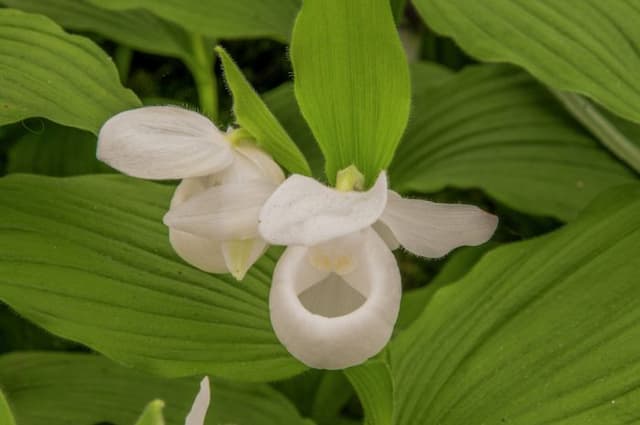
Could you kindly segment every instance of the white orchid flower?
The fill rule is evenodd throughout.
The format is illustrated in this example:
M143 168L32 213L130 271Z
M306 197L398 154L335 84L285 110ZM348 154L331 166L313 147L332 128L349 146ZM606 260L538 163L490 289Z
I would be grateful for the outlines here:
M128 175L148 179L183 179L175 191L168 213L164 216L164 223L170 228L170 241L174 249L185 261L202 270L214 273L231 273L237 280L242 280L247 272L268 246L258 233L258 213L264 202L284 179L284 173L268 154L251 144L241 129L227 134L218 130L212 122L198 113L172 106L152 106L123 112L113 117L104 124L99 134L97 155L100 160Z
M210 403L210 385L208 377L204 377L201 382L199 391L196 396L190 411L187 416L185 421L185 425L204 425L207 411Z
M271 323L278 338L291 354L310 367L325 369L346 368L363 362L379 352L390 339L399 309L401 294L400 272L391 250L400 246L421 257L439 258L458 246L483 244L494 234L498 219L474 206L455 204L440 204L422 200L405 199L387 188L387 177L383 171L369 192L353 191L362 180L351 166L338 176L337 189L327 187L308 177L293 174L272 194L261 210L259 230L263 238L270 243L288 246L275 268L270 295Z

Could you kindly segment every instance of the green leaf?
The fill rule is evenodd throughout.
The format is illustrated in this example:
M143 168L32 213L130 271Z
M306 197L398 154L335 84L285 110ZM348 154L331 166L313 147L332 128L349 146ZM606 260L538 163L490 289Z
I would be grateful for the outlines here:
M222 62L226 80L233 97L234 104L233 108L236 119L239 125L251 133L256 139L258 145L268 151L274 159L291 172L306 175L311 173L309 166L304 156L282 126L268 108L260 97L251 86L237 66L222 47L215 48Z
M564 220L570 220L597 195L608 188L637 180L632 172L614 159L580 128L557 103L551 95L525 73L508 66L481 65L468 68L438 85L427 86L421 93L415 93L412 120L390 170L391 182L395 189L401 191L434 192L449 186L461 188L480 188L496 199L514 209L532 214L552 216Z
M0 0L0 2L10 7L33 13L43 14L54 20L62 26L70 30L96 33L130 47L144 52L179 58L189 58L190 42L184 31L175 25L159 18L147 11L141 10L129 10L124 12L107 10L92 4L85 0Z
M40 116L62 124L87 130L96 133L104 122L111 116L121 111L139 106L140 102L134 94L120 85L118 74L112 62L102 50L86 38L68 34L46 17L8 9L0 9L0 67L2 77L0 81L0 125L15 122L29 117Z
M393 342L390 349L395 405L396 424L435 423L443 425L496 424L540 425L545 424L612 424L633 423L638 419L640 362L640 313L638 309L640 262L630 254L640 251L640 185L630 185L611 190L600 197L574 222L555 232L536 239L497 248L486 254L464 278L439 290L432 298L420 318Z
M303 365L292 358L278 342L270 325L268 309L268 291L277 253L267 254L255 265L241 284L229 276L207 274L182 263L170 246L167 231L161 220L169 205L172 187L118 176L90 176L60 179L25 175L11 175L0 180L0 298L23 316L57 335L80 342L120 362L167 376L206 374L253 381L274 379L290 376L305 369Z
M87 0L97 6L112 10L146 9L158 16L181 26L189 32L219 38L271 37L277 40L284 41L288 40L293 22L300 5L300 0L165 0L161 1L153 0Z
M634 0L623 0L604 2L596 0L566 1L542 0L537 1L521 0L493 0L489 3L472 0L413 0L414 4L429 26L439 33L453 37L466 51L480 59L488 61L511 62L524 67L536 77L550 86L587 95L613 111L633 121L640 122L640 88L637 82L637 70L640 66L640 55L638 50L640 9Z
M104 173L112 172L111 168L96 159L97 138L93 134L80 130L68 127L60 126L50 122L44 122L41 131L27 133L8 149L7 173L29 173L56 176L68 176L85 174Z
M290 52L295 76L295 93L302 112L314 134L325 157L327 179L333 183L339 170L355 163L370 184L380 171L388 167L408 120L410 101L410 86L408 65L396 29L388 0L305 0L294 28Z
M165 425L163 414L163 410L166 404L161 400L154 400L147 405L144 410L141 416L138 420L135 425Z
M4 425L15 425L15 421L9 405L1 389L0 392L0 423Z
M282 125L290 137L296 144L301 151L308 162L314 177L318 179L322 179L324 175L324 159L312 133L302 115L299 108L294 95L293 83L287 82L263 94L263 99L268 108Z
M147 375L129 368L120 366L100 356L86 354L22 352L10 354L0 357L0 385L5 389L6 395L14 410L17 425L92 425L105 422L117 425L133 425L149 400L160 399L164 401L164 416L168 425L183 424L198 391L200 378L168 379ZM267 385L261 384L242 384L211 380L211 401L205 421L206 425L230 424L243 425L301 425L305 423L288 400ZM150 404L152 417L160 408L156 401Z
M386 359L380 359L376 358L362 365L346 369L344 372L354 387L363 405L365 412L365 425L390 425L394 424L394 385L389 364Z
M638 137L638 125L623 119L612 114L605 110L601 110L586 99L579 95L573 93L557 91L551 91L561 102L570 113L614 154L620 159L632 167L635 171L640 173L640 140ZM625 129L633 128L633 134L630 138L625 133Z
M400 310L396 325L396 330L407 328L415 319L419 317L433 295L443 286L453 283L464 276L479 259L489 250L496 246L492 243L486 243L482 245L474 247L463 247L458 249L448 256L446 263L435 277L426 286L416 289L404 292L402 296Z

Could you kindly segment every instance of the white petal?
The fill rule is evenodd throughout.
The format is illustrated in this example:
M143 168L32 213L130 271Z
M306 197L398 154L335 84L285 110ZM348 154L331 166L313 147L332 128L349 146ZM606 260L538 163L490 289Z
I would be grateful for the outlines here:
M169 228L169 236L172 247L183 260L199 269L211 273L226 273L229 271L226 264L222 249L222 242ZM175 191L171 201L171 208L174 208L183 203L190 198L206 190L207 178L193 178L183 180L178 186Z
M222 250L226 266L229 272L239 281L243 280L250 267L260 258L267 248L266 242L260 238L253 238L251 239L225 241L222 245Z
M223 182L259 180L267 180L278 186L284 181L285 177L283 172L279 165L273 160L271 156L261 149L248 142L238 142L234 147L234 164L228 169L224 171Z
M171 228L199 236L220 240L226 240L254 238L258 236L258 215L261 207L276 187L271 183L254 181L245 183L232 183L211 187L176 206L172 206L169 211L164 217L164 223Z
M435 203L422 200L403 199L396 192L390 192L386 208L380 220L389 227L401 245L409 251L417 255L430 258L437 258L445 255L456 247L468 245L473 246L479 245L489 240L497 227L498 221L497 217L471 205Z
M373 187L368 192L342 192L323 185L311 178L293 174L273 193L260 212L260 233L264 239L273 244L286 245L303 245L310 246L361 230L373 224L381 215L387 200L387 183L386 174L382 172Z
M185 425L204 425L206 415L210 401L210 386L208 376L202 379L200 385L200 389L195 399L191 409L186 418Z
M394 256L379 236L371 228L363 231L363 242L357 255L358 266L352 271L342 276L321 271L311 265L308 256L309 248L300 246L289 246L276 265L270 296L270 308L271 322L278 339L292 355L310 367L325 369L340 369L360 364L379 352L390 339L399 309L401 290L400 274ZM352 288L344 288L346 282Z
M385 242L391 251L398 249L400 246L400 244L391 230L385 223L378 219L372 226L373 228L378 234Z
M224 169L232 163L233 159L231 148L221 132L205 117L195 112L172 106L150 106L123 112L116 115L107 121L99 131L97 157L112 167L126 174L136 177L152 179L176 179L208 175Z

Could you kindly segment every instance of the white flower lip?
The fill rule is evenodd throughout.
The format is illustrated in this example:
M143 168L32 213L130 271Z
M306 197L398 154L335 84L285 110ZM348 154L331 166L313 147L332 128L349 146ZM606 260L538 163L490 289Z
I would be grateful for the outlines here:
M172 106L151 106L122 112L109 119L101 128L98 139L97 157L112 167L130 176L148 179L178 179L208 175L220 171L233 163L233 153L224 136L207 118L195 112Z
M289 246L276 265L269 299L271 323L278 338L291 354L310 367L325 369L341 369L359 364L378 353L387 343L391 337L399 309L401 293L401 277L395 258L382 239L371 229L366 229L360 234L361 250L354 254L359 266L339 277L361 295L362 304L345 305L344 298L348 297L347 291L335 298L335 283L324 279L332 274L315 268L309 260L309 247ZM326 242L330 249L332 244L339 248L342 240ZM314 290L313 296L303 300L305 291ZM323 288L318 285L325 283L327 293L323 294Z
M301 245L310 246L336 238L371 226L382 214L387 202L387 176L383 171L372 188L365 192L342 192L325 186L311 178L293 174L279 187L267 201L261 210L259 220L259 231L263 238L273 245Z

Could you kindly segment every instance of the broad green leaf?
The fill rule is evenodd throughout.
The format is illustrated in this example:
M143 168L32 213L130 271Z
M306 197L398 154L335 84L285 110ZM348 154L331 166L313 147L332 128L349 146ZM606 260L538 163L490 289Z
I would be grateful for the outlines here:
M394 385L389 364L386 359L375 358L360 366L349 368L343 371L354 387L363 405L365 412L365 425L394 425Z
M311 416L318 425L333 425L340 416L341 411L354 394L354 390L344 374L340 371L323 371L322 378L318 385L312 400L311 412Z
M112 172L111 168L96 159L96 151L97 139L93 134L80 130L68 127L60 126L50 122L44 122L41 131L27 133L8 149L7 173L28 173L55 176L68 176L85 174L104 173Z
M268 108L282 125L287 133L299 148L308 162L314 177L321 180L324 176L324 159L320 150L308 125L304 119L296 102L292 83L287 82L263 94L263 99Z
M553 90L551 91L572 115L613 153L620 159L632 167L636 172L640 173L640 148L639 125L621 118L603 109L599 108L582 96L572 93Z
M160 378L118 365L100 356L85 354L35 352L22 352L0 356L0 384L4 389L7 399L13 407L17 425L93 425L99 423L111 423L115 425L133 425L151 399L161 400L165 403L163 411L167 425L182 425L199 389L200 377L173 379ZM211 401L207 414L205 425L231 424L242 425L301 425L306 423L287 399L265 384L240 384L213 379L211 383ZM151 411L158 410L159 405L151 403Z
M604 2L597 0L562 1L548 0L493 0L489 2L479 2L475 0L413 0L414 4L429 26L436 31L454 38L466 51L480 59L488 61L511 62L524 67L536 77L550 86L587 95L618 114L640 123L640 88L637 82L637 71L640 66L640 56L638 46L640 39L640 8L635 0L620 0Z
M44 117L61 124L96 132L109 117L121 111L139 106L140 102L134 94L120 85L118 74L112 62L102 50L86 38L65 33L59 26L44 16L26 13L10 9L0 9L0 97L0 126L34 116Z
M184 59L189 58L190 43L188 37L182 29L144 10L129 10L124 12L107 10L92 4L86 0L0 0L0 2L10 7L33 13L43 14L54 20L60 25L71 30L93 32L140 51Z
M136 425L165 425L163 414L163 410L166 404L161 400L154 400L147 405L144 410L141 416L135 424Z
M570 220L599 193L608 188L637 180L632 172L617 161L578 126L549 93L525 73L508 66L481 65L468 68L438 85L425 87L424 91L414 94L412 119L390 170L391 184L400 191L435 192L449 186L461 188L480 188L496 199L514 209L532 214L551 216L564 220Z
M336 172L354 163L371 183L380 171L388 167L408 120L410 101L410 86L408 65L396 29L388 0L305 0L294 27L290 52L295 78L295 92L300 108L325 156L327 177L330 182L335 182Z
M15 425L15 421L9 405L1 389L0 392L0 424L7 425Z
M11 175L0 180L0 298L26 318L57 335L80 342L120 362L167 376L204 374L256 381L286 377L304 370L304 366L292 358L278 342L270 325L267 300L271 275L277 257L273 251L256 264L241 284L228 276L207 274L185 264L174 253L169 244L167 231L161 220L168 207L173 187L116 176L91 176L60 179L25 175Z
M277 40L284 41L288 40L293 22L300 5L300 0L165 0L161 1L153 0L87 0L97 6L112 10L125 10L142 8L152 12L158 16L181 26L189 32L217 38L271 37Z
M464 278L437 291L418 320L392 343L390 351L394 393L385 395L395 399L396 424L435 423L443 425L498 424L538 425L547 424L620 424L637 422L640 402L640 359L640 312L638 308L640 261L631 254L640 251L640 185L629 185L608 191L596 200L577 220L557 231L536 239L497 248L486 254ZM385 399L377 396L369 404Z
M463 247L458 249L453 253L449 255L446 263L435 277L426 286L416 289L404 292L402 296L400 310L396 325L396 329L405 329L417 318L418 318L433 295L443 286L453 283L464 276L488 250L494 248L496 244L490 243L486 243L476 247Z
M256 139L258 145L268 151L274 158L278 162L292 173L307 175L311 173L309 166L303 155L282 126L268 108L260 97L251 86L237 66L222 47L216 48L223 65L226 80L233 97L233 108L236 120L240 126L250 132Z

